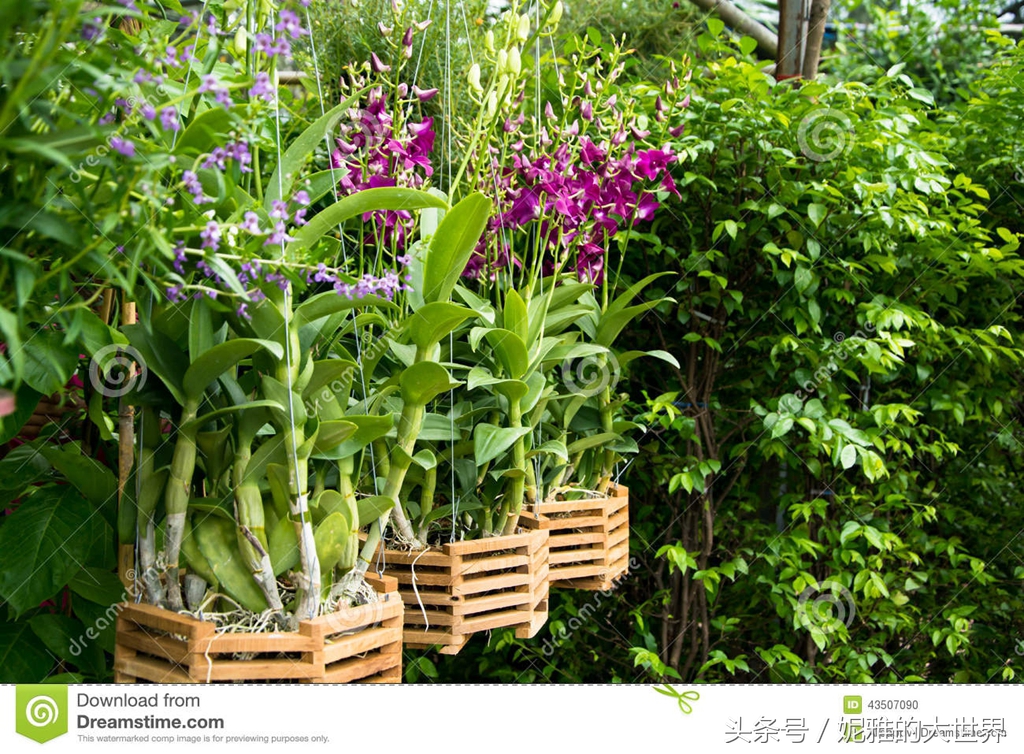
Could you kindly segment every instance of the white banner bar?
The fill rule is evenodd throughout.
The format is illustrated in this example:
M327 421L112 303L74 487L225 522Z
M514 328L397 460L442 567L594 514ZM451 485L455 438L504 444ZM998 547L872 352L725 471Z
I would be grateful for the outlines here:
M196 753L253 750L272 745L275 751L336 750L386 753L400 746L415 752L447 752L473 748L492 754L524 754L562 749L604 751L688 751L699 745L714 751L756 751L794 746L832 751L905 745L936 748L948 744L998 745L1020 752L1024 746L1024 686L674 686L384 686L238 685L204 686L0 686L0 704L7 710L0 742L2 752L36 751L37 742L46 742L46 752L169 751L171 746Z

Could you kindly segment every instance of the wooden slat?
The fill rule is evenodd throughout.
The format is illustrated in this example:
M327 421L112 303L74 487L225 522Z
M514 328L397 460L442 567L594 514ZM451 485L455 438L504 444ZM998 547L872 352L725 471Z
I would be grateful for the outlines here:
M289 680L313 678L320 676L322 671L313 664L289 659L270 659L268 660L218 660L214 662L211 669L201 666L193 671L201 680L220 681L251 680Z
M448 568L451 564L451 555L433 548L424 551L409 552L386 549L384 555L385 570L394 566L402 566L411 567L414 563L417 570L421 568L427 569L432 568ZM390 577L396 576L390 570L386 570L386 575Z
M588 532L586 533L574 533L556 534L552 533L549 540L549 546L552 551L559 549L587 544L604 543L606 536L603 532Z
M211 632L203 631L204 623L187 616L180 615L165 609L146 604L136 604L124 603L121 612L121 617L142 626L184 636L191 639Z
M454 631L458 634L471 634L519 624L529 619L531 611L527 610L510 610L476 616L466 616L461 625L454 627Z
M512 573L492 576L479 577L465 580L462 584L454 587L456 593L464 596L520 586L524 586L530 583L529 573Z
M598 560L602 560L606 551L604 547L597 548L585 548L566 550L558 550L550 552L549 561L552 566L569 563L579 563Z
M415 575L415 582L418 588L425 586L450 587L456 583L457 579L456 575L449 571L442 573L432 572L424 573L417 568ZM414 579L413 571L400 571L396 569L391 572L399 583L400 590L401 592L403 587L411 585Z
M143 656L136 656L115 661L115 669L118 673L137 678L141 678L156 683L192 683L196 682L187 672L166 661Z
M192 657L192 653L186 643L168 636L147 633L144 629L136 629L132 630L119 631L117 635L117 641L119 645L130 648L161 659L165 659L180 665L187 665Z
M515 554L494 557L468 560L463 560L459 575L465 576L515 568L530 564L529 556L525 554Z
M606 566L599 564L590 564L588 565L569 565L558 567L552 569L552 576L559 581L578 578L601 576L606 570Z
M352 657L381 647L393 642L401 640L402 630L398 628L381 627L360 631L359 633L344 637L331 644L326 644L323 649L323 661L328 667L339 660Z
M488 552L498 552L530 545L535 540L532 533L519 534L450 543L444 545L444 550L453 555L469 555Z
M191 643L194 652L201 654L228 654L241 652L268 653L313 651L317 645L313 637L292 633L267 633L263 634L245 633L232 634L222 633L213 636L197 640Z

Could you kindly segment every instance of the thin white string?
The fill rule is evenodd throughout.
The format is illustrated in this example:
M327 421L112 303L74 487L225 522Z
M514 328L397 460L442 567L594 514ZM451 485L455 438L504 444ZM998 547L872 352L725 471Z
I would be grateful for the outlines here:
M419 555L418 554L411 565L411 581L414 593L424 619L425 625L425 630L429 630L430 627L429 620L425 607L419 595L416 583L415 566L419 559L428 552L429 548L421 551ZM382 546L380 550L384 550Z
M189 83L191 76L195 54L197 50L203 27L203 18L205 14L208 0L203 0L203 4L199 15L197 27L196 37L193 43L192 53L189 57L189 63L184 82L183 91L187 93ZM180 128L174 130L172 134L172 138L171 151L175 147ZM183 119L179 109L178 116L179 125Z
M308 8L305 11L306 25L310 32L310 42L318 93L318 97L321 116L325 114L321 76L316 48ZM367 386L364 367L361 356L361 345L354 307L351 311L356 351L356 361L360 375L360 383L364 400L367 396ZM330 138L330 134L325 132L324 139L327 151L329 168L331 172L331 181L332 191L335 202L339 201L340 197L337 186L336 169L333 162ZM379 494L375 454L372 443L368 447L371 466L371 472L375 494ZM347 266L348 259L343 229L339 223L338 227L343 261Z

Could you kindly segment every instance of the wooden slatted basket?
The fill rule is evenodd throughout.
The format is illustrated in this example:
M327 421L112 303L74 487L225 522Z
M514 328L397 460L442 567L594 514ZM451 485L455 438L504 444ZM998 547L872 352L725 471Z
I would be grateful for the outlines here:
M539 515L535 508L524 512L519 520L524 528L550 532L550 579L552 586L597 591L609 591L629 570L629 496L627 487L615 485L609 497L541 503Z
M300 622L298 632L266 633L217 633L213 624L150 605L124 603L117 619L114 670L115 682L196 683L258 681L320 683L400 683L402 675L402 629L404 609L393 578L366 577L378 592L380 601Z
M456 655L473 634L504 627L515 627L517 638L533 638L548 619L548 532L531 531L525 533L452 543L418 552L385 550L384 561L387 574L397 578L399 591L406 606L404 640L408 648L424 649L439 645L441 654Z

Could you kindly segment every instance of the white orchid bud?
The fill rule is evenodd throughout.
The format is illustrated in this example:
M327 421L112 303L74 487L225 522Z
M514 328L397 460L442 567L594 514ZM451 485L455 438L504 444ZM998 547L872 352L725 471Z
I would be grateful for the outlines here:
M488 53L493 54L495 53L494 43L495 39L493 30L488 30L485 35L484 42L485 48Z
M517 76L520 74L522 68L521 57L518 47L514 46L508 50L508 68L512 75Z
M486 115L488 119L493 118L497 111L497 96L496 92L492 91L487 96L485 105L486 109Z
M236 32L233 42L234 51L240 58L245 56L247 48L247 35L244 26L240 26Z
M468 82L473 89L478 93L483 91L481 84L481 70L479 64L474 63L470 68L467 78Z
M523 14L519 17L517 35L520 42L525 42L529 39L530 33L530 19L527 14Z
M562 17L564 8L561 0L556 0L548 20L547 25L552 26L557 26Z
M497 72L500 74L505 73L508 69L508 52L503 49L497 52L496 63Z

